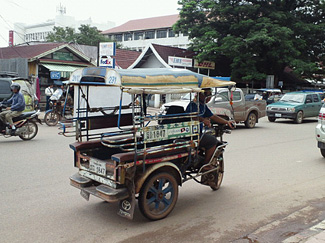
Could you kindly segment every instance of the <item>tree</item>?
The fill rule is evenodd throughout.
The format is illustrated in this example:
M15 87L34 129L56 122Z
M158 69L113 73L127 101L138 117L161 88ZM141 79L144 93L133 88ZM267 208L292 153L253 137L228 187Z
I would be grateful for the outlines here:
M47 41L50 42L71 42L80 44L85 45L97 46L99 41L100 42L110 42L111 40L103 36L100 32L96 27L92 27L88 25L82 25L78 28L79 32L77 33L75 32L73 28L68 27L62 28L64 27L55 27L53 28L53 32L48 35L47 37Z
M179 0L180 10L180 19L174 26L174 31L180 31L188 34L191 41L191 49L198 52L198 60L215 60L224 57L231 61L231 75L233 80L254 81L265 80L266 75L274 75L278 77L283 71L286 66L290 66L300 76L310 77L316 72L318 64L324 61L325 51L325 7L324 0Z
M69 27L64 27L66 28L60 27L56 27L56 25L53 29L53 32L49 33L46 39L49 42L75 42L77 36L74 29Z

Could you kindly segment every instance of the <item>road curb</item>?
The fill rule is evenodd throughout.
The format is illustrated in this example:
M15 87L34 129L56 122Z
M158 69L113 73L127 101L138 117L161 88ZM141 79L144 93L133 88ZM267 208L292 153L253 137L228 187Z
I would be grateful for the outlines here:
M310 228L299 233L291 237L286 239L287 240L282 241L282 243L308 243L325 242L325 220L315 225Z

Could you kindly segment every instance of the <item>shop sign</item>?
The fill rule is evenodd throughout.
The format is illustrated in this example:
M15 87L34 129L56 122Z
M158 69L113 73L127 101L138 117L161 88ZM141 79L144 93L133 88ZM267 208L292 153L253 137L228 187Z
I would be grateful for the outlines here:
M99 55L100 57L105 56L115 56L116 54L116 43L112 42L102 42L100 43L99 44Z
M73 55L72 53L64 52L54 52L53 55L53 59L58 60L74 61L73 60Z
M168 64L172 66L177 66L188 67L192 67L192 59L188 58L183 58L179 57L169 56L168 59Z
M100 57L99 64L100 67L102 67L115 68L115 59L110 57L104 57L106 58Z
M215 62L209 61L198 62L198 60L194 60L194 68L209 69L215 69Z
M50 72L50 77L52 80L56 80L61 78L61 72L57 71L54 71Z
M14 33L11 29L9 32L9 46L13 46L14 37Z

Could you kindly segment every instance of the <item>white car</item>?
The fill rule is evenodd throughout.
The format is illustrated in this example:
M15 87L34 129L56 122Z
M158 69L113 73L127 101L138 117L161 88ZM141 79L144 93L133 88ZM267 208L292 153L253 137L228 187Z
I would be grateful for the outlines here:
M320 110L318 118L318 123L315 129L316 137L317 142L318 140L318 148L320 148L320 151L323 157L325 158L325 104L323 104Z

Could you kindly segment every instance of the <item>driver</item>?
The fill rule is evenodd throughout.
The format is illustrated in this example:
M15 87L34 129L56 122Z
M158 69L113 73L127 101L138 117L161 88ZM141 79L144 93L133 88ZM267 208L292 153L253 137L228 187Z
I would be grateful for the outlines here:
M228 125L232 130L234 127L233 123L213 114L206 104L210 101L211 97L211 89L209 88L207 89L203 89L204 93L200 92L199 95L199 112L200 110L199 116L200 126L200 130L202 133L203 124L208 127L211 127L211 120L216 123L220 124L224 124ZM204 164L210 163L209 162L219 142L216 138L217 137L207 134L203 134L200 141L199 146L201 148L205 148L205 155ZM185 112L198 112L196 102L192 101L191 101L187 107ZM203 110L205 112L202 114Z
M0 118L4 124L9 123L10 126L12 130L11 135L15 135L16 128L14 124L12 118L17 117L22 114L22 113L25 109L25 102L23 94L20 92L20 85L17 83L13 83L10 87L14 94L13 95L9 100L2 102L3 104L7 104L12 106L6 108L6 110L0 113Z

